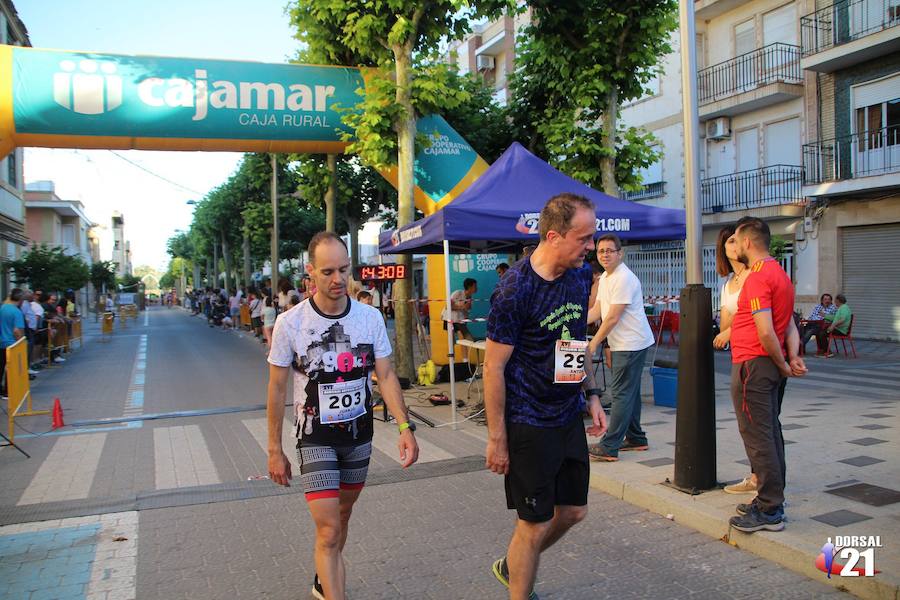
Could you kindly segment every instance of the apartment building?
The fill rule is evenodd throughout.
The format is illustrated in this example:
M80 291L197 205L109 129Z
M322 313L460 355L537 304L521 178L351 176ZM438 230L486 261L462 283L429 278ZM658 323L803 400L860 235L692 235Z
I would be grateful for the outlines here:
M798 308L806 312L823 292L844 293L856 315L855 335L900 340L900 262L891 260L900 246L900 0L695 0L695 12L700 153L704 283L717 290L721 283L714 270L715 240L720 228L748 215L763 218L785 243L782 263L796 285ZM664 207L684 208L684 149L679 32L672 33L673 53L661 59L661 74L649 83L643 96L622 106L621 122L653 133L659 142L660 160L642 170L642 189L622 194L628 200ZM463 71L481 72L487 82L502 83L515 53L513 33L528 16L485 24L469 38L455 45L452 57ZM648 296L675 296L684 285L684 245L680 241L629 246L628 260ZM490 63L477 56L495 51L504 58L501 76L491 79Z
M798 252L798 262L808 273L808 285L797 290L809 300L820 290L844 292L854 313L854 335L900 340L900 264L894 259L900 252L900 0L841 0L832 2L810 2L809 11L801 17L802 66L807 78L807 134L803 152L804 176L802 194L811 200L802 252Z
M5 298L10 290L10 279L6 261L20 258L23 248L29 243L25 233L25 217L23 171L23 150L19 148L0 158L0 295ZM18 15L12 2L8 0L0 0L0 43L10 45L31 46L27 30Z
M130 242L125 240L124 221L124 216L118 211L114 211L111 219L113 244L112 255L112 260L115 264L117 277L122 277L132 274L131 251Z

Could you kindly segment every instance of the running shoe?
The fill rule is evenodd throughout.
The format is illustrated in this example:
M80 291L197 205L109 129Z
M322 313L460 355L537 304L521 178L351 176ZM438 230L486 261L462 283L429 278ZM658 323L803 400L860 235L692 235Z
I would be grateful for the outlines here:
M750 533L762 530L775 531L780 531L784 529L784 511L780 508L771 513L767 513L763 511L756 505L752 505L747 514L730 518L729 523L731 527L743 532Z
M629 440L626 440L619 449L621 451L648 451L649 447L648 443L638 444L634 443Z
M740 503L736 506L735 511L736 509L737 514L743 516L749 513L756 504L757 500L755 497L751 502L747 503Z
M324 590L320 582L317 573L314 575L314 579L312 587L312 596L318 600L325 600Z
M509 587L509 577L508 564L505 556L493 562L492 568L492 572L497 580L508 589ZM529 600L539 600L537 594L532 590L529 596Z
M607 453L599 444L588 446L589 455L591 459L604 462L614 462L618 461L618 457Z
M757 489L757 485L752 482L752 477L747 475L742 481L723 487L723 492L731 494L739 494L756 493Z

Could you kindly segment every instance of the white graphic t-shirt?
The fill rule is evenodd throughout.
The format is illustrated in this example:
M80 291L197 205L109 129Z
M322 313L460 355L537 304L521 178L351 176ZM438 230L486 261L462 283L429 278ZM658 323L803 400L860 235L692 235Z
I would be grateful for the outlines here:
M348 299L348 307L341 316L324 315L310 298L280 315L275 324L268 361L275 366L294 368L294 409L296 434L304 443L335 446L357 445L371 440L373 431L372 416L372 374L376 359L390 356L392 351L383 318L376 308Z

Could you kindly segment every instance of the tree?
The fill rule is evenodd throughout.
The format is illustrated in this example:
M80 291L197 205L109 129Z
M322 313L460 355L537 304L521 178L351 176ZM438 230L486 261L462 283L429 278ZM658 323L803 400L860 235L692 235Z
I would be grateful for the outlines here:
M78 290L88 283L91 277L91 272L88 266L80 257L67 255L61 247L51 247L45 244L34 246L19 259L8 263L17 284L26 284L35 290Z
M137 292L139 288L139 284L141 283L141 279L135 275L129 275L127 274L117 279L117 284L122 291L129 292Z
M449 66L434 58L445 39L461 37L470 30L470 19L476 14L461 0L437 0L430 2L398 0L362 4L345 0L306 0L289 6L292 21L299 29L298 37L338 62L349 50L362 64L374 67L368 76L362 101L342 116L342 120L352 131L347 138L353 140L347 151L358 153L366 164L379 168L397 163L398 177L397 221L400 227L413 221L413 171L416 131L416 115L438 113L440 108L459 104L467 92L448 86ZM401 377L413 377L412 344L412 315L405 300L410 297L410 280L399 280L396 285L396 296L399 301L395 311L397 328L396 368ZM399 261L410 267L410 257L404 255Z
M599 0L577 3L560 3L547 0L529 0L531 23L524 31L517 46L517 69L511 80L513 99L510 113L516 120L520 135L529 140L529 146L572 176L592 186L601 186L607 194L619 196L619 184L628 189L636 189L640 182L636 171L656 160L652 136L635 128L621 129L617 121L621 103L641 97L648 81L658 73L660 59L672 51L668 38L677 25L677 2L673 0L637 0L630 2Z
M90 271L90 281L94 287L98 299L103 290L111 291L115 288L116 282L116 264L112 261L100 261L92 264Z

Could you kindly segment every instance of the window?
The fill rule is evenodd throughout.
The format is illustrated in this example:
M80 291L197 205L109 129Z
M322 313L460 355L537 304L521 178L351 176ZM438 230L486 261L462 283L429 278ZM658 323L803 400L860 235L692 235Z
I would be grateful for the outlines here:
M763 17L763 45L767 45L778 42L793 45L797 45L797 20L795 5L792 3L767 13Z
M648 166L640 169L641 183L645 186L663 181L662 170L662 156L655 161L655 162Z
M7 157L7 165L8 169L7 178L8 183L14 188L18 188L17 167L17 151L13 150Z
M740 24L735 27L735 57L753 51L756 47L756 38L754 21L752 19Z
M767 166L782 164L783 165L801 165L800 118L793 118L767 125L765 129L765 160Z

